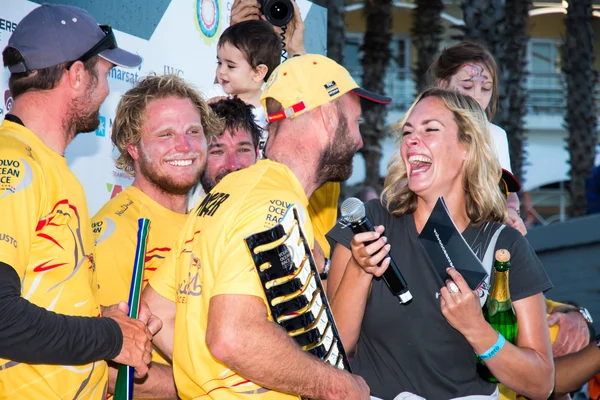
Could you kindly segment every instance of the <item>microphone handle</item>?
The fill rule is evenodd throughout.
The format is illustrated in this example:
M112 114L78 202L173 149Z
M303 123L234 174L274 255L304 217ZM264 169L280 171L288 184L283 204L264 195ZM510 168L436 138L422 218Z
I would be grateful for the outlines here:
M401 303L406 303L412 299L412 295L408 289L408 286L400 271L388 252L386 257L390 259L390 263L386 271L381 275L384 281L392 293L399 298ZM351 223L351 228L354 234L375 231L369 220L366 217L355 223ZM377 241L375 240L369 242L365 242L365 246Z

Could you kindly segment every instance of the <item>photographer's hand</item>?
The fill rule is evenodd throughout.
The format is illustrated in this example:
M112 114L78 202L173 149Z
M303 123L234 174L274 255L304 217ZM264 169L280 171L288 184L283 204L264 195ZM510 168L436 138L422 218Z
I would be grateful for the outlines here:
M304 37L305 29L303 20L298 5L295 0L291 0L294 8L294 16L292 20L288 25L284 47L290 57L307 54L304 45ZM275 29L277 31L276 26Z
M260 6L257 0L234 0L231 11L230 20L230 26L240 22L248 20L257 20L261 19L262 14L260 8Z

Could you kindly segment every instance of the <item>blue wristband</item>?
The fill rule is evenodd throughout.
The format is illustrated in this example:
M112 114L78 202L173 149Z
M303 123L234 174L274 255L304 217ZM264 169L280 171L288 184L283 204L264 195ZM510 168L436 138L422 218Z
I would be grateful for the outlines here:
M493 346L483 353L478 355L481 359L482 360L487 360L491 358L497 354L500 350L505 345L506 341L505 337L500 333L497 334L499 334L498 338L496 342Z

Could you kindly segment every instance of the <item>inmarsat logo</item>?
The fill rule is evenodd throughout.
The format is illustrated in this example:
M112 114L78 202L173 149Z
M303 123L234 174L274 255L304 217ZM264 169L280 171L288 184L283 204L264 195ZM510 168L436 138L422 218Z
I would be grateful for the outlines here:
M109 74L109 78L132 84L132 85L136 83L140 78L140 72L142 68L143 62L143 57L142 61L137 68L129 69L122 68L116 66L111 69Z
M195 0L195 10L197 26L204 38L205 43L209 45L218 39L220 30L220 13L219 0Z

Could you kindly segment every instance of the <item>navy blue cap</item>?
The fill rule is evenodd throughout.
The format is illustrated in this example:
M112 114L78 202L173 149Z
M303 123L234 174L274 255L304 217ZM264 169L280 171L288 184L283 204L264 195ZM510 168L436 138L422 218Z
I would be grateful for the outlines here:
M11 47L19 51L25 61L9 66L10 73L18 73L51 67L67 62L78 60L94 48L99 48L98 55L114 64L125 67L134 67L139 66L142 60L140 56L118 48L111 29L110 34L109 46L96 47L102 41L107 39L108 31L100 27L95 19L86 11L77 7L62 5L44 4L32 11L22 19L10 38L7 47Z

